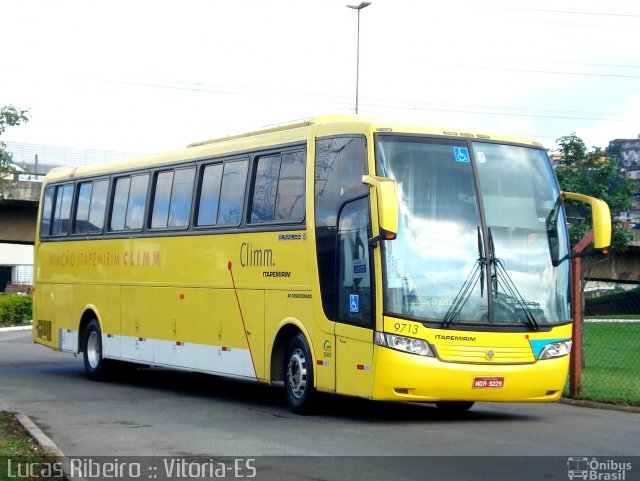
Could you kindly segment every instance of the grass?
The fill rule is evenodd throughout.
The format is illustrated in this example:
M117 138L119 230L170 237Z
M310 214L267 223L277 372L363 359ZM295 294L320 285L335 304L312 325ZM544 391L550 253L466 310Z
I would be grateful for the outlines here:
M584 334L584 358L585 362L582 374L582 399L617 404L640 406L640 323L585 323L583 328Z
M36 479L41 480L60 480L64 478L51 477L46 475L42 468L54 462L53 458L47 455L15 418L14 414L0 411L0 481ZM29 471L35 476L17 476L28 473L26 466L30 467ZM12 472L9 472L9 459L11 463Z

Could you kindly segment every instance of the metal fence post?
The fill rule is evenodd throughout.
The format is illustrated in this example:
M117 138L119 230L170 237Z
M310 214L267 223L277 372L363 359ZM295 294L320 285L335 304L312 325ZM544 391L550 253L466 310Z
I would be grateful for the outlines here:
M570 356L570 368L569 379L570 385L569 389L570 397L578 397L581 393L581 379L583 360L583 338L582 334L583 320L581 265L581 261L580 257L571 257L571 278L572 304L571 313L573 320L573 344ZM589 231L572 250L572 254L577 254L583 251L593 241L593 232Z

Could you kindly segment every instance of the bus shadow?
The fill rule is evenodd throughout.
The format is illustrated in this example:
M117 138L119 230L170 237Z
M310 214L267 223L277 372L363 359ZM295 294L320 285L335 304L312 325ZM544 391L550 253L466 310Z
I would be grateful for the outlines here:
M271 411L272 417L293 418L299 416L290 412L286 404L283 390L279 387L217 376L158 368L139 368L119 373L109 381L129 387L165 391L181 396L214 399L221 402L231 402L250 410ZM490 404L478 403L467 412L453 413L446 412L429 403L389 402L368 400L320 393L311 416L315 416L365 422L384 422L393 423L405 421L418 421L444 423L458 422L517 421L536 419L535 415L518 412L508 408L503 411L485 408Z
M328 416L368 422L382 422L395 423L405 421L414 422L418 421L440 423L500 421L518 421L534 419L536 416L511 411L487 410L484 403L478 403L468 411L462 412L448 412L438 408L434 403L388 402L336 396L326 396L327 400L320 409L318 413Z

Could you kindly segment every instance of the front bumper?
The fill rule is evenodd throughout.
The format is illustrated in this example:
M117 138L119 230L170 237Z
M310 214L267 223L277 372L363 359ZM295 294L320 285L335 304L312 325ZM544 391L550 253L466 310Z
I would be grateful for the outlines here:
M401 352L381 346L375 346L374 359L376 373L372 391L372 398L376 400L386 400L423 402L446 401L535 402L557 401L560 397L566 381L569 365L569 356L523 364L472 364L449 362L444 362L436 358L420 356ZM502 387L474 388L474 379L478 377L503 377L504 382Z

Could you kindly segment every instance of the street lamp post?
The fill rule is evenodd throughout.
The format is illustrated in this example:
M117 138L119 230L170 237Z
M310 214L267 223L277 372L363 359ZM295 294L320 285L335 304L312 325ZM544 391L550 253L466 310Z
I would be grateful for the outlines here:
M357 10L358 14L357 21L357 50L356 73L356 84L355 107L355 113L358 114L358 104L359 82L359 69L360 31L360 11L371 4L371 2L363 1L358 5L347 5L347 7L353 9Z

